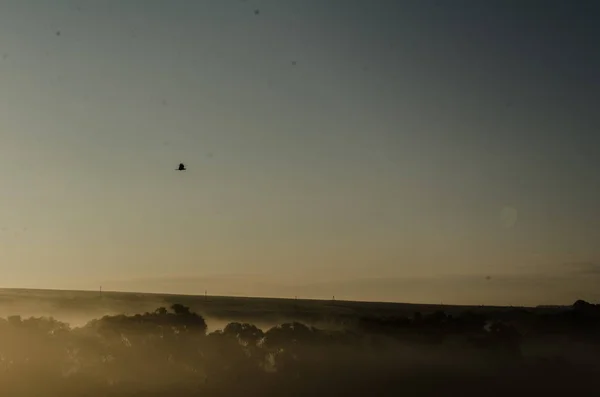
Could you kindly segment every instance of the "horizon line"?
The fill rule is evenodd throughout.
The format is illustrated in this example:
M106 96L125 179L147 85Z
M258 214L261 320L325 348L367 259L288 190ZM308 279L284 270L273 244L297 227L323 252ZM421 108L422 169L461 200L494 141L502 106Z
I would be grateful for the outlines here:
M242 295L219 295L180 293L171 293L154 291L152 292L147 292L128 290L110 290L104 289L100 290L84 289L35 288L15 287L0 287L0 291L20 291L27 292L38 291L49 292L65 292L96 293L101 294L108 293L141 294L145 295L181 297L193 297L234 298L264 300L279 300L302 301L331 302L360 303L373 304L401 305L424 306L457 307L471 308L473 307L530 309L540 307L568 307L573 304L552 305L544 304L538 304L534 306L522 305L492 305L470 304L437 303L389 301L367 300L336 299L328 299L272 296Z

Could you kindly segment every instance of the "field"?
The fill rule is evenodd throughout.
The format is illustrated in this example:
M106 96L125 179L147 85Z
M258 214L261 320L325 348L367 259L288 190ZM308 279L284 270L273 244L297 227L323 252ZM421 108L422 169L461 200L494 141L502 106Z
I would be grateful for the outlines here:
M546 308L458 306L204 296L186 296L134 293L0 289L0 384L0 395L33 396L40 394L58 396L126 396L259 395L263 396L280 395L435 395L457 391L460 395L550 394L587 395L587 390L598 386L600 347L600 308L579 300L573 306Z
M451 315L469 310L477 310L490 315L505 313L515 309L507 307L459 306L420 304L291 299L156 294L125 292L0 289L0 318L12 315L53 317L74 326L82 325L91 320L106 315L125 314L130 315L152 311L161 306L168 307L175 303L183 304L206 319L209 332L218 329L222 329L228 322L248 322L263 328L268 328L285 322L298 321L310 325L325 327L338 327L354 323L361 317L411 316L416 312L427 314L441 310Z

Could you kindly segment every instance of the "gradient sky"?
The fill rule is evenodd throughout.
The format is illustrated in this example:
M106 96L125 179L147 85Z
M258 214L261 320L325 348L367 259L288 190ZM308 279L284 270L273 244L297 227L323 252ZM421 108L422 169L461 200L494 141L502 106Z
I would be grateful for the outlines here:
M104 289L173 292L325 298L487 304L571 303L576 299L600 299L600 68L600 3L595 1L371 1L359 0L67 1L6 0L0 6L0 285L6 287ZM174 171L180 160L189 166L186 172Z

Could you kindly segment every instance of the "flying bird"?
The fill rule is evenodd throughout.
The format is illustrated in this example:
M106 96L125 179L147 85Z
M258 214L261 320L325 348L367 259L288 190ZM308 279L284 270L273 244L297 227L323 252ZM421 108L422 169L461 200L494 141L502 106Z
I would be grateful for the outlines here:
M182 163L181 162L176 170L181 171L185 171L186 169L185 165Z

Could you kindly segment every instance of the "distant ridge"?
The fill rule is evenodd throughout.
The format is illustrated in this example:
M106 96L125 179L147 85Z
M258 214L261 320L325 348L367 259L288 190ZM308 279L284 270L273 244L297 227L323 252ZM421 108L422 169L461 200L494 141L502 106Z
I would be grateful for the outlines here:
M291 297L228 295L207 295L204 293L193 294L187 293L147 292L112 290L107 290L103 288L101 293L108 298L111 296L124 295L128 295L160 297L174 297L195 298L203 300L210 298L229 300L233 300L240 299L252 301L290 301L322 303L332 305L332 298L304 298L291 296ZM435 310L443 310L452 308L473 309L487 309L502 310L525 309L543 308L543 306L528 306L494 305L439 303L397 302L383 301L351 300L335 297L335 303L340 304L368 306L374 305L382 307L392 308L401 306L405 308L410 307L422 309L428 308ZM98 296L98 290L57 289L47 288L0 288L0 292L5 291L11 293L28 294L35 295L36 293L43 294L53 293L56 294L78 294ZM568 307L572 305L560 306L554 306L558 308ZM553 306L546 306L549 308Z

